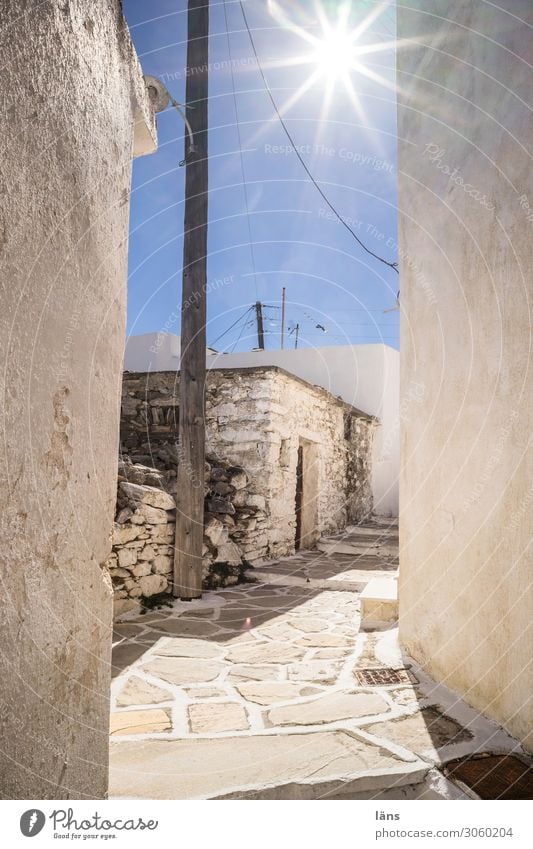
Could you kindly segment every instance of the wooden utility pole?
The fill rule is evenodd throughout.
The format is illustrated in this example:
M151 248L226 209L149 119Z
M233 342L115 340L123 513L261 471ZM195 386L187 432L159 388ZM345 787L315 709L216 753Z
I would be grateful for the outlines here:
M257 326L258 342L258 346L260 350L264 350L265 346L264 341L264 330L263 323L262 304L259 300L255 305L256 311Z
M284 350L284 340L285 318L285 312L286 290L284 286L282 289L282 304L281 327L281 349Z
M208 181L208 60L209 0L188 0L188 33L186 98L187 116L191 124L192 139L185 134L185 195L181 337L180 383L179 396L179 437L173 594L184 600L201 597L204 505L206 336L206 296Z

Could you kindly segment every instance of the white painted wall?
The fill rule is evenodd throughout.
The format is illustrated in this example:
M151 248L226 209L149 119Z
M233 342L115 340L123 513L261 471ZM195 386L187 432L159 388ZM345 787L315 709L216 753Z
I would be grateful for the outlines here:
M134 372L151 372L179 370L181 345L180 337L174 334L166 333L149 333L141 335L129 336L126 341L124 364L124 370Z
M312 384L320 386L366 413L377 416L381 423L377 430L374 444L373 481L374 509L380 515L398 515L399 437L400 430L399 371L399 351L382 344L265 351L207 355L207 368L235 368L268 365L276 365ZM179 336L153 333L128 338L125 357L125 369L129 371L165 371L179 368Z
M416 412L402 420L400 540L400 635L404 646L436 680L442 681L533 749L531 634L533 603L531 556L533 485L530 444L532 428L531 316L533 245L530 99L533 81L530 64L533 7L530 0L502 0L498 3L445 0L412 0L408 5L398 4L399 38L410 45L398 52L399 221L402 309L401 350L402 396L415 386L420 388Z

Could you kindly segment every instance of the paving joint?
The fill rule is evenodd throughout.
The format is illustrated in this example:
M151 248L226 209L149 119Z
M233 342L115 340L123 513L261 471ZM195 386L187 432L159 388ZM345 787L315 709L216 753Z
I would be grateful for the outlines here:
M394 622L382 631L361 632L359 590L347 586L346 572L354 569L372 579L376 574L375 563L368 569L361 555L333 557L318 551L304 553L255 570L258 581L206 594L200 601L187 604L178 601L158 612L127 617L115 626L110 758L110 794L111 798L356 798L365 794L382 798L467 798L449 782L434 775L446 761L479 751L515 752L521 747L498 726L476 713L442 685L436 685L399 649ZM362 685L353 674L360 669L385 668L408 670L411 680L392 684ZM379 526L348 530L347 536L382 533ZM382 557L383 576L391 577L389 553Z

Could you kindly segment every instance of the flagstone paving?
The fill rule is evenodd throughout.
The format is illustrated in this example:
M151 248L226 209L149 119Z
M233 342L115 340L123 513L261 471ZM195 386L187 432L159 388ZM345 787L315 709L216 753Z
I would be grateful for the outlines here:
M398 650L396 629L359 633L359 594L352 588L323 587L301 574L296 582L286 581L295 557L269 567L278 582L246 584L227 590L205 593L202 599L188 604L176 601L169 607L115 625L110 756L110 796L117 798L357 798L364 793L381 798L405 798L414 791L418 797L441 798L459 794L440 773L435 791L434 768L454 758L476 751L521 751L517 743L493 723L481 717L443 687L435 684ZM411 670L411 680L403 685L361 686L353 672L379 667ZM374 522L361 530L361 538L387 537L387 547L397 530ZM308 551L304 563L319 565L333 557Z
M361 591L371 579L386 576L392 576L398 571L398 528L396 520L371 521L364 526L350 526L340 533L321 540L318 544L319 550L299 552L292 557L288 557L270 564L258 567L256 574L263 583L299 585L305 584L320 588Z

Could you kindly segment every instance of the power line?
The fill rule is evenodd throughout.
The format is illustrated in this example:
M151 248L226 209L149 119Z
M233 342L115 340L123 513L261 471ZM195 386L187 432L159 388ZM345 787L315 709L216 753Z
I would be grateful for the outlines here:
M357 339L361 339L376 340L374 339L397 341L399 336L395 335L384 335L379 333L373 334L360 334L345 334L344 336L337 334L330 334L328 338L344 341L349 340L352 336L356 336ZM303 332L303 338L306 339L317 338L324 339L324 333L313 333Z
M221 334L210 344L213 346L234 327L251 311L252 307L249 307L246 311L237 318L235 322L234 322Z
M316 322L320 321L327 324L331 323L337 326L381 327L395 329L396 324L394 321L384 322L372 322L346 321L331 319L333 320L328 320L328 316L318 316L316 319L305 315L304 312L304 317L299 319L300 323L309 323L316 327ZM279 318L270 318L269 316L268 320L273 323L278 325L281 323Z
M342 322L329 327L325 324L325 331L321 331L328 333L341 331L345 328L362 328L375 329L377 333L382 329L387 329L393 332L397 332L400 330L393 324L362 324L347 322ZM314 330L317 326L315 322L309 322L300 320L300 325L304 325L311 326Z
M242 326L238 337L232 348L230 353L233 353L237 345L240 340L245 329L246 328L251 326L255 323L253 322L244 322Z
M233 65L233 60L227 13L226 0L224 0L223 4L226 34L230 64L231 79L236 126L238 138L241 172L243 186L249 242L250 254L255 286L256 298L259 300L256 268L249 209L248 190L245 175L243 152L238 110Z
M309 178L325 202L335 215L339 221L350 233L364 251L392 269L399 275L397 263L388 261L371 250L365 244L345 221L318 184L300 153L294 140L284 120L279 111L269 86L260 61L249 25L242 1L238 0L244 21L250 40L255 59L265 87L277 116L284 131L291 144L292 150L296 155Z
M336 312L340 312L344 314L348 312L357 312L370 313L375 312L380 314L384 311L382 307L370 308L363 307L359 308L327 308L327 313L323 310L318 309L310 306L309 309L315 309L318 317L323 317ZM273 305L263 304L264 307L272 309L280 310L281 306Z
M354 312L362 312L366 314L375 313L379 314L383 313L383 308L367 309L362 308L360 309L344 309L340 308L338 309L334 309L328 308L327 315L334 313L342 313L342 314ZM327 313L319 313L319 315L324 315Z

